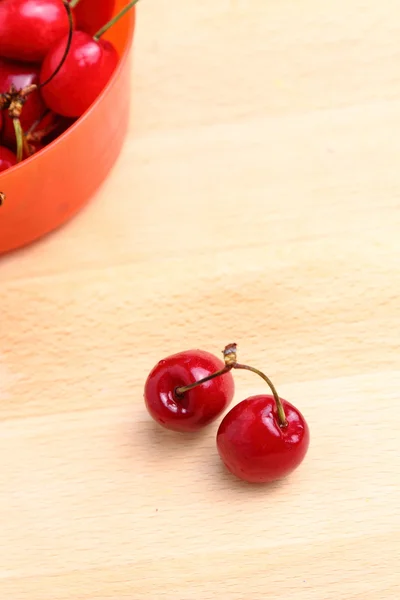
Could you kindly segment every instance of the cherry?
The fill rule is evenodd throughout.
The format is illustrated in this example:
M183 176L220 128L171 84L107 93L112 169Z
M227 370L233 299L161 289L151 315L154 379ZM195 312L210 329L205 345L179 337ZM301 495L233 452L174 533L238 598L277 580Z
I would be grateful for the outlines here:
M3 171L13 166L17 163L17 159L14 153L10 150L4 146L0 146L0 171Z
M0 55L9 58L27 62L41 62L53 44L69 32L69 20L62 0L1 0L0 5Z
M13 84L18 91L33 84L37 84L39 80L39 68L34 65L27 65L6 59L0 58L0 93L8 92ZM37 89L30 93L23 107L20 118L22 129L26 131L42 116L46 108L40 93ZM4 115L3 142L15 148L15 133L12 120L5 111Z
M98 31L93 37L82 31L73 31L69 51L63 63L69 35L61 39L49 51L43 63L40 75L43 96L48 107L55 112L67 117L79 117L87 110L100 94L108 82L118 63L119 57L115 47L108 41L101 39L102 35L130 10L139 0L131 0L125 7Z
M84 31L92 36L107 22L111 19L115 4L115 0L80 0L76 6L74 0L71 0L70 4L74 9L77 29Z
M70 49L63 65L56 76L42 90L43 97L48 107L55 112L67 117L79 117L86 111L99 95L109 80L118 62L118 55L113 45L109 42L101 39L98 41L92 38L87 33L80 31L75 31L72 36ZM54 45L47 55L41 68L40 81L45 81L50 77L60 63L67 45L68 36L66 36Z
M221 458L228 470L242 480L254 483L267 483L286 476L302 462L309 445L309 431L306 421L299 411L288 402L280 398L271 380L263 373L256 368L238 363L236 356L236 344L225 347L225 364L231 368L248 370L260 376L267 384L273 395L263 395L251 397L239 403L226 414L219 427L217 434L217 447Z
M234 392L234 385L233 378L229 370L220 359L209 353L201 350L189 350L172 355L160 361L149 374L145 386L144 395L145 403L150 414L157 422L166 428L177 431L196 431L212 422L222 413L232 400ZM205 380L203 384L198 383Z
M253 483L266 483L285 477L301 463L306 454L309 444L309 430L306 422L300 411L287 401L281 400L285 414L286 424L282 426L278 415L275 397L271 395L261 395L248 398L239 403L229 411L220 424L217 434L217 448L222 460L229 471L242 480Z

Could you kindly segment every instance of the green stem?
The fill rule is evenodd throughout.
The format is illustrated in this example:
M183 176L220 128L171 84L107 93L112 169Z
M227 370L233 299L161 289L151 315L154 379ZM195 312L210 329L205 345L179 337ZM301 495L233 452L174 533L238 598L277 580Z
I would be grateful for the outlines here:
M79 4L80 0L71 0L69 3L69 4L71 8L72 9L73 9Z
M270 379L263 373L257 369L247 365L236 363L234 366L235 369L239 369L251 371L261 377L267 384L271 390L276 404L278 415L279 422L281 427L286 427L288 423L286 417L282 402L279 396L275 387Z
M234 343L229 344L224 348L223 353L225 365L222 369L203 378L193 383L186 386L182 386L178 387L174 390L176 395L181 396L188 391L194 388L215 378L223 375L229 372L234 366L236 362L236 351L237 345Z
M175 393L178 397L204 383L229 372L233 369L248 370L260 376L268 385L273 395L277 410L279 423L282 428L288 425L283 405L275 387L270 379L266 375L256 368L238 363L236 359L236 344L228 344L223 351L225 365L222 369L204 378L186 386L180 386L175 389Z
M131 9L139 0L131 0L124 8L107 23L100 29L97 32L93 37L94 41L99 41L100 37Z
M48 113L50 113L50 109L48 109L46 108L41 115L31 126L27 132L26 130L26 135L28 135L34 132L43 119L45 118Z
M226 365L224 368L201 379L193 383L186 386L177 387L175 390L175 393L178 397L183 395L190 390L211 380L227 373L233 368L233 365Z
M19 118L14 118L13 121L14 128L16 140L17 150L16 154L17 158L17 163L21 162L23 158L23 149L24 145L23 140L24 136L23 132Z

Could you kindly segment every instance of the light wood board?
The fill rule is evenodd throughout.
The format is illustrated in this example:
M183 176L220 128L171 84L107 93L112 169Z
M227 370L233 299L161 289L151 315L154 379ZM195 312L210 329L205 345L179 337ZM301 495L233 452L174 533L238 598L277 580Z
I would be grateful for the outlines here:
M102 190L79 216L54 236L0 261L0 599L22 600L398 600L400 593L399 425L400 421L400 6L398 0L202 0L143 0L139 7L134 55L131 127L123 153ZM141 395L146 374L161 357L194 346L217 353L230 341L238 342L240 359L267 371L283 396L298 406L309 421L312 440L307 460L291 478L269 488L249 486L235 480L222 469L214 447L217 423L199 436L178 436L158 429L146 414ZM251 374L238 374L235 402L265 389Z

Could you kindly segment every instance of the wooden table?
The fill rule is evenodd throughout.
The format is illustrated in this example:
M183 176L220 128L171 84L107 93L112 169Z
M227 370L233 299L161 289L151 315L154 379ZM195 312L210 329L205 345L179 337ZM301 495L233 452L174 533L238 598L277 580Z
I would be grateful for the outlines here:
M120 161L100 193L74 221L44 242L1 260L0 387L0 597L5 600L398 600L400 592L398 569L399 548L400 230L400 67L399 63L400 15L398 1L348 0L235 0L144 0L139 9L135 51L131 129ZM142 392L147 373L161 357L182 349L200 347L216 353L229 341L238 341L241 360L267 370L283 396L293 401L308 418L313 442L304 465L288 479L267 489L238 483L222 469L215 448L216 423L200 436L176 436L154 426L143 407ZM265 389L251 374L239 374L235 401Z

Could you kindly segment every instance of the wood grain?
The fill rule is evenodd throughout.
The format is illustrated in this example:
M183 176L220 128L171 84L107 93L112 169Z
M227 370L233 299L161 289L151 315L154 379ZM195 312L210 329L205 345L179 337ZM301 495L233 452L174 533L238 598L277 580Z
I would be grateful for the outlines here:
M17 600L260 600L268 597L286 600L398 600L400 593L398 562L400 547L399 443L400 335L400 75L399 64L400 14L398 1L346 0L204 0L200 2L149 0L140 4L134 58L131 128L121 158L100 193L72 223L40 243L5 258L0 263L1 320L0 325L0 596ZM180 437L158 429L148 418L142 403L143 381L154 363L167 354L195 345L216 352L233 339L239 343L240 358L268 371L283 396L297 404L309 421L313 441L305 463L290 479L266 489L236 482L219 465L214 440L217 423L199 436ZM263 388L250 374L238 374L236 401Z

